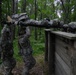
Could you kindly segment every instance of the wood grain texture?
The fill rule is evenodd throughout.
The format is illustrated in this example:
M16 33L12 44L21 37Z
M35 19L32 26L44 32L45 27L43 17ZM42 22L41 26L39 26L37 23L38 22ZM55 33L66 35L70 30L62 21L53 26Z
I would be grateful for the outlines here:
M57 53L55 53L56 59L56 66L58 63L58 67L59 66L62 73L61 75L70 75L71 74L71 70L69 66L65 63Z
M63 32L59 31L52 31L50 32L61 37L63 37L71 40L72 39L76 39L76 34Z

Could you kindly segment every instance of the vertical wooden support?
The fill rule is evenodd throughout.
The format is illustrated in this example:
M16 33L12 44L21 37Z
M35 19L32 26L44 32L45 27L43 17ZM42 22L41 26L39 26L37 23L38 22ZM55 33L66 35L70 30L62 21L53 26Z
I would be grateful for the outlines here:
M70 45L72 46L70 46L72 49L72 55L71 53L72 57L71 60L72 58L71 62L72 70L73 75L76 75L76 40L72 40L74 41L71 41Z
M45 29L45 61L48 61L48 33Z
M76 75L76 50L72 53L74 54L73 57L72 65L73 67L73 72L72 70L73 74L74 75Z
M53 75L54 73L54 58L55 54L54 56L55 52L55 35L53 34L49 31L48 34L48 63L49 71L48 75Z
M53 75L54 73L54 64L55 52L55 35L51 33L50 29L45 29L45 61L48 61L48 66L49 70L48 71L48 75Z

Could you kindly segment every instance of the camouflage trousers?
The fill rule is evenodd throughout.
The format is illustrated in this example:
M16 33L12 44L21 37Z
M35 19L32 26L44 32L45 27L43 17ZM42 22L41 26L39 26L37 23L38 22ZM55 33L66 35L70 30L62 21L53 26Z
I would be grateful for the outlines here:
M14 58L9 58L11 59L5 59L2 64L1 67L2 65L2 72L3 70L2 74L5 75L13 75L12 70L15 66L16 64L16 62Z
M36 61L32 55L30 55L24 56L23 54L24 67L23 70L22 75L29 75L29 70L33 68L36 62Z

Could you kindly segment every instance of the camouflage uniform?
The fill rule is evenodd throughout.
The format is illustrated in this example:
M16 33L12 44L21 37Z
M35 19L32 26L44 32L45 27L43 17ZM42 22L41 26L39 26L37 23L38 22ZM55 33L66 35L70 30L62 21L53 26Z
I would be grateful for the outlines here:
M1 63L1 51L2 53L1 44L1 37L0 40L0 65Z
M11 29L7 28L7 24L6 26L5 24L2 30L1 37L1 42L2 56L2 62L3 72L4 70L3 75L13 75L12 72L11 72L14 67L15 67L16 63L15 59L13 57L13 52L14 54L13 49L13 41L12 43L11 38L10 33L11 35L10 30Z
M31 46L30 43L29 39L30 35L30 31L29 27L19 25L18 27L19 29L18 30L18 34L19 38L18 39L19 53L22 55L24 63L24 68L22 74L23 75L29 75L29 70L34 66L36 62L32 55L32 51L33 51ZM13 20L15 20L15 24L18 24L20 20L21 21L24 22L29 19L29 18L26 13L24 13L20 14L19 15L17 14L13 15Z
M26 33L20 36L24 36L19 38L19 43L22 54L23 59L24 63L24 68L22 74L23 75L29 75L29 70L34 66L36 62L32 55L32 51L33 51L31 46L30 43L29 38L30 34L29 27L26 27L25 30L23 28L24 32L22 33Z
M19 51L19 55L22 55L22 51L19 41L20 38L24 38L23 37L26 32L25 31L26 27L20 26L18 28L18 38L19 36L18 41L18 45Z

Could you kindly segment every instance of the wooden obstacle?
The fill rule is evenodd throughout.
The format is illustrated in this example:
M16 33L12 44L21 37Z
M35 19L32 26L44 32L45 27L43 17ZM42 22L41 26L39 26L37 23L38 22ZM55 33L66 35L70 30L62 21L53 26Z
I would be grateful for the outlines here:
M45 61L49 62L48 63L49 71L49 75L54 75L52 74L57 75L76 75L76 34L69 33L58 31L52 31L49 29L45 29L45 38L46 36L45 43Z

